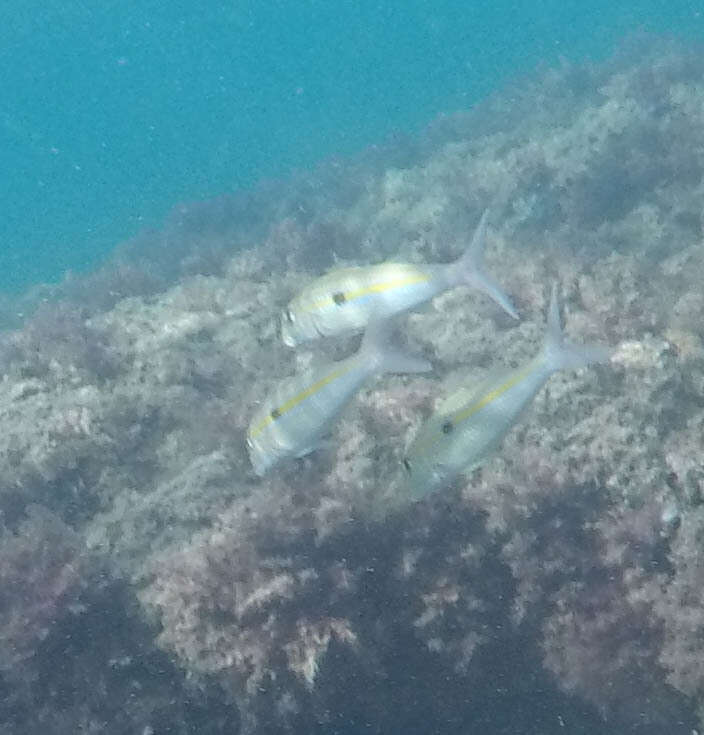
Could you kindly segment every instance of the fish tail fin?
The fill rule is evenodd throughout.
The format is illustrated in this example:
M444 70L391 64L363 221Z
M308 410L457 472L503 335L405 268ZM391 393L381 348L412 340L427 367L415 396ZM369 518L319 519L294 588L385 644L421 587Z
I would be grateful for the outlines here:
M564 369L579 368L595 363L607 363L614 351L604 345L576 345L565 340L560 318L557 283L553 283L550 302L547 318L547 327L544 348L544 357L547 368L552 372Z
M484 270L484 252L486 244L486 227L490 209L486 209L483 214L476 228L471 241L468 247L461 257L449 267L453 270L451 277L456 278L459 283L464 283L483 292L515 319L519 318L517 312L510 299L496 280Z
M431 363L423 358L408 354L393 344L392 339L393 325L390 319L376 319L369 323L364 334L359 352L360 356L371 363L375 372L388 373L418 373L427 372L432 369Z

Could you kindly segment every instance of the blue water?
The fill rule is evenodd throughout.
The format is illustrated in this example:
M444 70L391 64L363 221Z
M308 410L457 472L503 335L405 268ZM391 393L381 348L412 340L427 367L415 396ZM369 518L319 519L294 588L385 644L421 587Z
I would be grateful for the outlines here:
M179 201L205 198L247 187L264 178L279 177L332 155L348 155L399 131L415 132L439 113L467 108L507 81L564 57L575 60L604 57L625 35L637 29L693 36L704 35L704 20L698 2L632 2L557 0L474 2L470 0L245 0L197 3L181 0L68 0L7 0L0 11L0 60L1 66L0 149L3 175L0 190L0 290L18 291L33 283L59 280L67 270L84 270L100 261L118 242L159 221Z

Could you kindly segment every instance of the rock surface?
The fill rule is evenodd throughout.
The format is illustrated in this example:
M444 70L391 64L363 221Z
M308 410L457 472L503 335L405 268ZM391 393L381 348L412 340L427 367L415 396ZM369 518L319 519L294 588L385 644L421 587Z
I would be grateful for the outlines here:
M704 446L704 239L704 64L699 53L659 44L656 49L593 68L555 70L531 84L520 102L507 92L471 114L448 119L405 157L413 165L349 164L278 193L257 222L223 203L184 216L174 252L152 243L150 258L179 261L150 279L114 265L74 291L99 295L47 304L0 344L0 515L4 526L0 539L0 733L112 733L463 732L492 724L494 732L691 733L704 713ZM363 390L337 427L330 447L256 479L248 464L243 435L253 408L275 381L318 359L341 357L357 346L354 338L289 351L278 340L276 318L296 289L337 262L366 263L392 258L442 262L458 256L486 204L492 204L487 265L514 298L523 318L516 324L483 296L465 289L450 291L401 323L407 341L434 362L432 375L384 377ZM550 285L559 282L566 331L573 341L603 341L617 348L609 365L555 375L491 460L446 490L413 506L395 490L403 449L435 402L460 382L524 362L540 348Z

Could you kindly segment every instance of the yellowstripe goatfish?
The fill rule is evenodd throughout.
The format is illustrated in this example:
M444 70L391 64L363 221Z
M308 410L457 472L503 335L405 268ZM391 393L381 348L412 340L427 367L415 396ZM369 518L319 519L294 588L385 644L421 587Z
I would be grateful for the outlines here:
M323 336L330 336L363 329L372 318L385 318L416 308L446 290L464 284L482 290L514 318L518 318L513 305L496 281L482 270L488 210L483 213L467 251L456 261L448 264L411 264L385 263L363 267L352 267L334 270L315 281L292 300L282 314L282 340L290 347Z
M481 463L500 442L553 373L563 369L577 368L591 363L608 361L611 351L601 346L577 346L564 341L560 320L556 291L553 287L547 322L547 332L543 348L532 360L522 367L499 376L494 375L473 388L462 387L443 401L435 413L423 426L410 445L403 462L406 473L405 487L413 499L418 500L451 482L461 473Z
M384 373L416 373L430 371L431 365L426 360L407 355L389 345L389 322L375 320L368 326L358 352L349 358L317 367L281 382L263 403L250 423L246 441L252 466L260 477L272 466L286 457L301 457L314 450L329 431L340 413L360 388L372 375Z

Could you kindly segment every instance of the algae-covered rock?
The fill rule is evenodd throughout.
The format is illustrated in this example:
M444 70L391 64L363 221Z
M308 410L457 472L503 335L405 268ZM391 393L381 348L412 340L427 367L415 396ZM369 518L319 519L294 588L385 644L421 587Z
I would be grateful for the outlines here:
M40 310L0 344L1 579L0 732L62 732L219 733L476 731L492 724L496 732L581 732L690 733L703 706L701 564L704 416L703 281L704 67L697 53L662 45L644 54L582 69L560 68L469 113L448 118L393 162L339 164L290 182L253 209L225 201L179 209L164 229L125 248L122 262L68 288L65 298ZM515 323L482 294L456 288L398 323L411 347L434 363L430 375L386 377L366 386L343 416L325 448L257 479L248 462L243 434L254 409L276 382L317 361L350 354L358 336L287 350L278 337L277 316L295 291L330 266L385 260L448 261L462 253L481 213L491 205L486 266L513 296L522 318ZM524 362L541 346L551 284L559 284L566 334L575 342L604 342L615 347L610 364L555 375L492 458L443 491L413 506L398 481L405 447L438 400L460 384Z

